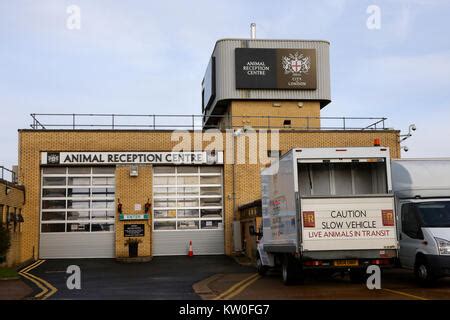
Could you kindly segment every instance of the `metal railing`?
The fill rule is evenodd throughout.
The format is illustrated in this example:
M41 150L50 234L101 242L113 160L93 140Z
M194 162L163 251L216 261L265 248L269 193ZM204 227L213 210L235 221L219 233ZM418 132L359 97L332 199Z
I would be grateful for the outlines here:
M2 166L0 166L0 180L7 181L12 183L16 183L17 181L16 173L13 171Z
M32 121L30 128L37 130L53 129L68 130L93 129L102 130L200 130L213 128L226 129L240 128L246 125L256 129L284 129L307 130L386 130L385 123L388 118L360 117L300 117L278 116L241 116L219 115L209 115L207 124L204 115L186 115L174 114L170 115L120 114L55 114L31 113Z

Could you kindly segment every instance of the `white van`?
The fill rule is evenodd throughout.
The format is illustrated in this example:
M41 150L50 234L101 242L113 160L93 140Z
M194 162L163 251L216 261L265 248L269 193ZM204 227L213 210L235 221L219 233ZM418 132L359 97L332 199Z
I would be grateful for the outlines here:
M437 279L441 277L450 276L450 159L403 159L401 160L393 160L391 165L393 188L396 201L396 211L398 215L400 244L399 259L402 267L414 270L415 276L421 285L430 285Z

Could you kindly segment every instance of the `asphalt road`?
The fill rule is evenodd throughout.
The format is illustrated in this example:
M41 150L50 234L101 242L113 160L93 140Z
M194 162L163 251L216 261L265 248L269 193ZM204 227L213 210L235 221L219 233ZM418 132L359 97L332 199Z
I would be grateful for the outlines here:
M304 283L285 286L282 282L280 272L272 272L265 276L254 280L247 286L244 284L245 290L235 290L238 294L231 293L227 295L228 299L233 300L346 300L450 300L450 278L440 279L433 287L427 288L423 288L417 285L411 271L402 269L392 269L388 270L384 270L381 280L381 290L369 290L364 283L352 283L346 274L342 277L339 273L331 276L320 275L307 277ZM222 277L210 284L210 287L218 294L225 292L231 287L241 282L245 283L245 279L255 273L250 273L246 274L229 274Z
M450 278L440 279L433 288L422 288L417 285L411 271L400 269L384 270L381 280L382 290L368 290L365 284L351 283L347 276L342 277L338 274L331 276L320 275L307 277L304 283L290 286L283 286L279 272L273 271L264 277L258 277L253 267L245 267L236 263L234 259L224 256L196 256L192 258L176 256L178 257L155 257L151 262L135 264L124 264L111 259L88 259L50 260L44 261L29 272L56 287L57 291L48 299L74 299L78 300L95 299L138 300L195 300L201 298L193 291L193 285L200 282L205 287L209 288L209 295L201 295L205 299L256 300L344 300L385 300L450 300ZM66 271L70 265L78 265L81 270L81 290L69 290L66 283L69 276ZM39 294L40 289L29 283L35 290L32 296Z
M143 299L162 300L200 299L198 295L193 292L192 285L197 282L218 273L238 273L253 272L253 268L241 267L232 258L224 256L196 256L191 258L183 256L176 257L156 257L151 261L146 263L130 264L120 263L110 259L81 259L59 260L48 260L30 272L50 283L59 290L48 299L75 299L79 300L90 299L104 299L139 300ZM66 283L69 276L66 272L69 265L78 265L81 270L81 290L68 290ZM40 292L34 285L35 293Z

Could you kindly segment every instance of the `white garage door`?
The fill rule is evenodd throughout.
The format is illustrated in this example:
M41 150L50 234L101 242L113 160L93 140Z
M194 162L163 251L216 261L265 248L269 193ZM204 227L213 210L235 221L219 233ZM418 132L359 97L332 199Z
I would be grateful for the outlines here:
M153 185L153 198L154 212L152 241L153 245L153 255L187 255L190 241L192 241L194 254L198 255L219 254L224 254L223 205L223 189L222 168L211 166L163 166L154 168Z
M115 256L115 251L114 247L115 239L114 225L115 221L115 167L49 167L42 169L41 216L40 248L39 253L40 258L111 258Z

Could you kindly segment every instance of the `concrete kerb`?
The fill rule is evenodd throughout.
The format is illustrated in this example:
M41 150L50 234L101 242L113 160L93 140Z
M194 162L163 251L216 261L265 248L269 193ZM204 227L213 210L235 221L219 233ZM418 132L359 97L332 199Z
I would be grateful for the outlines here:
M195 293L200 296L202 300L210 300L216 297L217 295L209 286L212 282L216 281L224 277L224 274L216 274L214 275L209 277L194 284L192 287Z
M250 267L254 267L255 265L254 261L253 261L248 257L244 255L234 255L233 258L237 264L242 265L240 266Z

